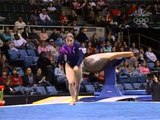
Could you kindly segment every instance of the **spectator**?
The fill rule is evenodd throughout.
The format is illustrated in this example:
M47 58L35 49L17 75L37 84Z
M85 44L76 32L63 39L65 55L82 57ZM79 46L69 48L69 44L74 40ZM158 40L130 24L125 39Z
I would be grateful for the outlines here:
M20 37L18 34L15 34L14 37L15 39L13 41L14 46L18 49L24 49L27 45L27 41L25 39L21 38Z
M148 67L146 63L146 61L143 61L141 64L140 68L139 66L140 72L142 75L146 75L150 73L150 69Z
M70 25L71 24L74 22L76 22L77 25L78 20L77 15L75 10L72 10L70 15L68 17Z
M4 71L11 72L12 67L9 62L5 54L1 54L0 66L1 70L0 71Z
M22 38L21 33L19 31L17 26L14 26L11 33L13 39L15 39L14 35L17 34L18 34L19 37Z
M15 67L12 71L11 76L10 75L11 82L13 87L19 86L23 86L23 81L20 75L19 76Z
M22 77L24 85L24 86L29 87L36 86L37 82L36 83L35 75L33 73L31 68L29 67L28 66L25 70L25 73Z
M45 27L44 29L43 27L39 35L41 43L42 42L43 42L47 41L49 37L47 32L46 31Z
M34 9L31 13L29 20L30 20L30 24L32 25L36 25L40 24L40 22L39 13L37 9Z
M49 16L46 10L47 9L42 9L42 11L39 15L40 20L42 25L52 25L53 23L53 21Z
M51 35L49 36L49 40L51 40L51 39L55 41L57 40L58 35L56 34L59 34L56 28L53 28Z
M32 28L31 31L30 35L30 39L34 44L36 47L37 48L39 44L40 38L38 34L35 29L36 28Z
M145 53L145 57L146 55L147 62L155 62L157 59L157 57L153 52L151 47L148 47L147 51Z
M36 82L38 83L38 86L50 86L51 84L47 81L46 80L46 75L45 77L42 73L42 69L40 68L38 68L35 75Z
M53 12L57 10L55 6L53 6L53 2L49 2L47 9L49 12Z
M48 47L46 42L41 42L38 47L38 54L42 54L40 53L44 52L48 54L50 50L50 48Z
M23 94L25 94L24 90L25 91L23 84L23 81L21 77L18 73L16 69L17 68L13 68L11 75L10 74L11 85L15 92L19 92Z
M146 88L146 92L147 94L151 94L152 96L152 101L160 101L160 86L159 81L160 81L158 77L159 76L154 75L150 75L151 77L148 76L147 80L146 81L147 83Z
M63 66L58 66L60 67L56 67L54 71L54 73L56 80L56 85L58 90L61 90L66 91L68 87L67 86L68 84L66 76L64 72L64 70Z
M85 43L89 40L85 32L86 32L87 29L83 28L80 28L80 30L77 36L76 35L76 40L78 40L78 42L83 43Z
M16 92L12 87L12 84L9 76L7 72L5 70L4 72L3 70L2 75L0 78L0 84L1 84L5 86L4 89L4 94L7 95L20 94L24 94L20 92Z
M15 22L15 26L20 30L24 28L26 25L26 23L24 22L22 17L19 17L17 21Z
M12 42L13 39L10 33L10 31L9 27L5 27L4 29L4 33L3 31L1 38L2 36L2 40L4 43L8 41L9 40L11 40Z
M45 52L41 52L40 56L39 54L39 60L38 58L37 64L38 68L41 68L42 70L42 74L46 76L46 80L52 84L53 86L55 84L54 75L54 71L53 73L54 69L54 65L52 64L51 63L51 62L47 57Z
M22 35L23 38L27 41L29 41L29 39L31 36L30 35L29 28L30 27L26 26L25 25L24 30L21 35Z
M68 16L67 16L65 11L62 11L60 17L60 21L61 25L66 25L67 26L69 21Z

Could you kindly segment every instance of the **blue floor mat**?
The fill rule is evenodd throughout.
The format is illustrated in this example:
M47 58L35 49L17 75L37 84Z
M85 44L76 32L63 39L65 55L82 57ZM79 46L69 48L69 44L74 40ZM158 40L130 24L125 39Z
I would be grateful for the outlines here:
M146 102L92 102L88 103L78 103L74 106L73 106L66 104L53 104L41 105L25 106L5 107L0 107L0 120L160 120L160 103Z

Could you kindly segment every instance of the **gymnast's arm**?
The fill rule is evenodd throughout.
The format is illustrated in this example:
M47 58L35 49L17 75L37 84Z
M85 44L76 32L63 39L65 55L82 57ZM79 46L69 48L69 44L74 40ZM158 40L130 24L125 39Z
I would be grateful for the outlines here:
M66 57L65 51L66 53L64 46L62 46L60 50L60 54L58 58L57 64L63 66L64 66L66 61L65 60L65 55Z

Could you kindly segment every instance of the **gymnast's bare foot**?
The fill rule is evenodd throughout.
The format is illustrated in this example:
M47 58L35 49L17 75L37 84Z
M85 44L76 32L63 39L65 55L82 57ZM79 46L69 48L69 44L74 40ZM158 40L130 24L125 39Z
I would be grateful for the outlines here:
M75 105L76 103L75 99L73 102L73 100L68 104L71 105Z

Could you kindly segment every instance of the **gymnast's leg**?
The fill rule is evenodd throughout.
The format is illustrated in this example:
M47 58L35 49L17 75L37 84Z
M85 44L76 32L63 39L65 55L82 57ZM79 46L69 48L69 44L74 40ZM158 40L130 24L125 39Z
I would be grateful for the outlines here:
M70 67L70 65L66 63L65 66L66 76L68 81L69 89L70 94L72 98L72 100L70 104L73 105L75 104L76 100L76 96L75 92L76 94L75 90L76 91L75 87L75 83L76 79L74 70Z
M76 78L75 85L75 90L76 88L75 94L75 98L76 96L75 100L78 101L79 92L80 88L80 86L82 79L82 65L80 65L76 71L73 67L75 74Z

